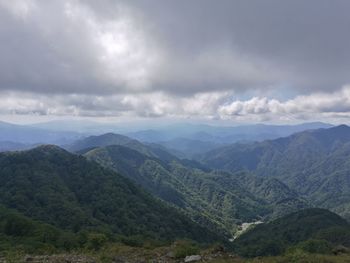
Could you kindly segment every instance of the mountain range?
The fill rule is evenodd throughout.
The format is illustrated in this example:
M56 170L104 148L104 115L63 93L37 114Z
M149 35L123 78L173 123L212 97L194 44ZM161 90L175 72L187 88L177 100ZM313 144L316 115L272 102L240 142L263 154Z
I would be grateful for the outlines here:
M123 175L158 197L171 204L176 206L189 215L192 219L206 227L214 228L219 232L229 237L235 230L240 221L249 221L262 218L276 217L290 211L294 211L308 206L307 202L299 197L295 192L291 190L283 183L276 179L260 178L248 173L231 174L226 172L213 171L195 161L180 159L168 152L163 147L158 147L154 144L146 145L124 136L109 133L99 136L94 136L78 141L67 148L84 155L87 159L92 160Z
M24 125L12 124L0 121L0 151L13 150L19 150L26 149L34 147L38 144L48 144L48 143L60 145L70 143L76 140L82 136L82 134L76 132L64 131L55 131L34 127L28 125Z
M276 255L301 246L323 246L328 249L337 245L349 246L347 238L336 243L330 239L340 228L347 233L349 227L343 218L350 219L350 127L341 125L332 127L301 131L288 136L269 140L240 142L225 144L177 138L172 142L188 154L183 154L168 142L143 142L125 135L110 133L88 136L79 135L76 140L62 141L61 147L56 145L41 145L7 142L9 147L4 143L4 151L12 148L17 151L0 153L0 224L0 249L15 245L17 236L21 237L21 246L31 248L45 245L45 232L54 233L58 238L48 237L47 242L54 248L76 248L90 246L91 238L101 238L110 242L121 241L132 244L150 239L165 242L186 238L202 243L227 242L244 223L263 222L241 236L231 244L238 254L249 257L255 256ZM301 225L310 223L318 227L297 228ZM271 234L274 238L266 242ZM194 141L195 145L186 149Z
M29 218L75 233L83 231L92 231L124 236L141 235L145 237L169 240L176 238L189 238L203 242L215 239L215 234L211 234L209 230L200 227L176 209L168 206L136 186L129 180L124 177L93 162L87 160L82 156L72 154L56 146L47 145L38 147L29 151L0 153L0 205L13 210Z
M221 169L232 172L242 171L249 171L259 177L268 178L275 178L282 181L301 196L307 199L315 206L327 208L349 218L350 206L350 172L349 168L350 150L350 127L343 125L330 128L306 131L282 138L247 144L234 144L211 151L202 155L199 159L202 163L214 169Z

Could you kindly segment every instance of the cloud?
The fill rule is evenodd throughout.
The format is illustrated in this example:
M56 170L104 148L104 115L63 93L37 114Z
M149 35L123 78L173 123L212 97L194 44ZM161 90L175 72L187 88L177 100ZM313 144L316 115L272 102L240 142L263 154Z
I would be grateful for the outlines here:
M137 94L121 94L109 96L96 96L75 94L67 95L48 95L34 96L30 93L20 95L16 92L0 92L0 99L2 103L0 107L0 114L19 114L67 116L104 117L133 117L189 119L226 120L236 122L282 122L306 120L330 120L338 122L350 117L350 86L345 86L337 91L328 93L322 92L299 96L288 100L282 101L275 98L255 97L245 100L237 100L233 93L225 92L198 93L190 97L178 97L160 92Z
M94 10L78 1L23 1L17 0L13 2L1 1L0 6L4 7L0 13L0 33L2 37L0 48L2 59L0 63L0 86L2 90L19 90L43 93L58 93L64 94L74 93L89 94L117 93L126 90L130 92L147 89L150 75L157 57L142 31L138 29L126 12L120 11L113 20L103 19L95 14Z
M350 117L350 86L346 86L340 90L330 93L316 93L304 96L298 96L292 99L286 101L282 101L275 99L269 99L265 97L254 97L245 101L238 100L222 105L218 109L219 115L224 119L237 119L266 120L293 120L318 118L318 119Z
M227 98L228 93L206 93L196 94L189 98L176 97L160 92L137 94L122 94L103 96L96 96L76 94L64 95L34 95L30 93L6 92L1 92L0 97L1 102L0 109L0 114L21 114L44 115L69 116L106 117L124 116L137 117L172 117L187 118L190 116L213 118L220 103Z
M335 90L349 81L348 74L350 67L350 37L347 33L350 23L348 13L350 2L342 0L331 1L327 0L317 0L305 1L301 0L291 1L268 0L264 1L256 0L249 1L239 0L223 0L219 2L209 0L195 1L176 1L166 0L161 3L144 0L132 1L131 5L143 13L154 26L153 32L159 42L176 57L180 59L195 58L207 53L214 57L215 65L221 65L222 59L220 52L212 51L219 47L232 57L231 64L238 63L236 54L240 54L239 59L252 64L257 68L269 69L263 73L266 79L275 86L288 85L302 93L308 93L312 90ZM232 73L220 75L223 83L232 76ZM231 89L239 89L240 85L234 82ZM267 83L262 81L260 88L265 89ZM254 89L258 89L260 85L254 85ZM255 80L253 75L250 80ZM249 85L243 88L249 89Z
M323 118L346 117L348 111L347 88L339 89L349 83L350 61L350 17L348 13L350 2L343 0L282 1L278 0L223 0L219 2L208 0L178 1L166 0L158 1L140 0L128 1L54 0L50 1L28 0L0 1L0 96L4 102L0 109L2 113L71 116L132 116L155 117L172 116L184 118L195 117L218 119L253 120L307 119L317 115ZM346 97L337 99L333 93Z

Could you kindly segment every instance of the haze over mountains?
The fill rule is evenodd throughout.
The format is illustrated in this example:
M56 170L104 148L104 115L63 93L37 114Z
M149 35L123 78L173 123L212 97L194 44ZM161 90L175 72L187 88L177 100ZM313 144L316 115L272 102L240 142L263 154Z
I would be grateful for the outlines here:
M112 239L125 240L130 237L136 237L140 241L150 239L169 241L181 238L188 238L203 243L226 242L234 236L242 223L259 221L266 222L289 222L291 213L314 207L326 208L350 220L350 165L350 127L345 125L335 126L319 123L294 126L252 126L230 127L193 126L187 134L188 138L178 137L168 141L141 141L128 136L109 132L101 135L91 135L84 133L59 131L55 132L43 129L17 125L8 127L16 129L15 137L31 142L42 139L45 145L39 146L32 144L3 142L3 152L0 156L1 203L5 221L13 216L34 228L46 229L45 223L65 239L68 235L71 240L77 240L81 232L96 232L108 236ZM314 234L308 234L281 246L277 240L284 238L276 233L276 239L270 242L273 250L256 241L261 253L256 252L251 240L262 240L270 225L256 227L256 238L244 234L232 244L234 250L244 256L275 255L284 252L287 248L318 236L321 230L333 227L331 223L315 230ZM176 135L185 136L184 127L180 126L168 135L168 139ZM211 134L206 140L194 140L199 128L203 129L201 133ZM226 138L230 135L234 143L220 143L212 138ZM334 226L338 226L337 217L326 210L321 216L334 218ZM5 234L5 247L14 241ZM29 240L42 242L39 236L33 234ZM70 246L77 249L80 245L78 241L74 241ZM62 245L51 239L52 246L58 248ZM311 217L316 216L319 210L310 210ZM348 244L346 239L333 244ZM266 134L274 139L261 140ZM244 138L239 135L244 131L248 133ZM31 220L40 222L37 226ZM11 136L4 131L3 136ZM167 133L163 129L159 133ZM341 225L347 229L349 225Z
M165 126L159 126L151 130L142 130L141 125L119 124L107 124L85 121L53 121L51 122L27 125L12 124L4 122L0 122L0 146L3 145L4 149L11 150L10 143L19 145L13 145L13 149L25 148L24 144L28 146L35 144L40 144L51 143L59 145L64 145L89 135L99 135L105 133L116 133L125 135L146 143L158 143L172 149L181 157L192 157L192 155L202 152L203 148L215 148L222 145L238 141L257 141L289 135L294 132L311 129L330 127L330 124L320 123L307 123L299 125L287 125L283 126L269 125L257 125L232 127L188 124L181 124Z

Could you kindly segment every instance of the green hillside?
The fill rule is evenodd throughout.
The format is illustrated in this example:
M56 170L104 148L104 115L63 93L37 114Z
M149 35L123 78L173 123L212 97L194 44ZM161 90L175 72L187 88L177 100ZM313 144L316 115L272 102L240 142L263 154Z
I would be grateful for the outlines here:
M265 224L258 225L251 230L240 236L234 243L235 251L241 255L251 257L283 254L289 248L294 246L317 253L330 253L331 249L338 245L350 246L350 226L348 222L339 216L327 210L314 208L299 211L285 216Z
M274 140L257 143L241 145L236 144L223 148L217 149L203 156L201 160L205 165L217 169L222 169L233 172L244 170L249 171L261 177L269 177L276 178L286 184L292 189L305 198L315 206L327 208L349 218L350 218L350 148L350 127L343 125L332 128L309 131L295 134L291 136Z
M81 151L87 149L91 149L97 147L113 145L123 145L141 152L151 155L151 154L147 148L141 143L136 140L135 140L123 135L111 133L106 133L106 134L95 136L90 136L76 141L71 144L66 146L65 148L70 151L75 152Z
M13 210L4 208L3 206L0 206L0 252L13 250L18 251L25 251L28 253L48 252L58 250L68 250L76 248L79 246L79 236L68 231L64 231L58 228L29 218Z
M210 172L188 161L175 159L171 161L151 157L127 147L115 145L88 150L85 155L88 159L96 161L106 167L110 168L131 179L158 197L180 208L187 213L195 220L206 226L213 228L226 235L235 230L235 226L241 222L250 221L275 215L286 214L285 210L294 211L300 208L305 208L307 204L298 198L297 194L281 183L269 183L270 179L260 179L246 173L234 175L217 171ZM269 192L271 197L267 198L263 193ZM249 186L255 182L255 187Z
M134 185L131 181L110 170L104 168L93 162L87 161L84 157L72 154L56 146L42 146L31 150L22 152L4 153L0 154L0 204L8 208L14 209L25 216L71 232L94 231L105 233L109 235L120 235L127 236L138 235L148 238L167 240L178 238L188 238L203 242L218 240L215 235L197 225L174 208L169 207Z

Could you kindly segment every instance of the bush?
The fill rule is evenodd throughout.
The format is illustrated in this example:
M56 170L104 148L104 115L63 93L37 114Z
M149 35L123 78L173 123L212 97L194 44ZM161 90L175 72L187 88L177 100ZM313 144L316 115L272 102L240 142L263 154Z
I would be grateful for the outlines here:
M57 247L64 249L69 251L78 247L78 241L76 235L73 234L68 232L62 232L59 237L57 241Z
M33 227L30 221L24 218L17 216L9 216L4 226L4 232L6 235L15 236L26 236L30 235L31 232Z
M308 255L306 252L300 249L296 248L292 249L289 249L287 253L282 262L295 263L305 262L306 258L307 260Z
M144 243L143 237L141 236L131 236L127 237L122 237L121 240L122 243L128 246L135 247L142 247Z
M304 251L309 253L326 254L330 254L332 250L332 247L330 243L325 240L321 240L311 239L306 241L298 243L297 247Z
M326 240L331 243L335 245L339 245L348 246L350 247L350 227L334 227L323 230L322 230L314 237L317 239L321 239Z
M178 241L174 243L174 254L175 258L184 258L187 256L191 255L198 254L200 250L197 244L192 241L186 240L181 240L183 241Z
M88 249L98 250L103 247L102 246L106 244L107 240L107 239L106 235L102 234L94 233L88 235L88 243L87 245Z

